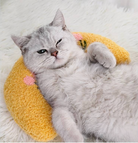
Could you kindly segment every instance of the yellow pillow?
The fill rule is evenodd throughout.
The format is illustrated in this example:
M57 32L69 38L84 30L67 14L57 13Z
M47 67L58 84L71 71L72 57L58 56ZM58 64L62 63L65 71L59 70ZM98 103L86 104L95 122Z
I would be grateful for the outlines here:
M4 88L4 94L7 107L16 123L28 134L34 139L38 141L49 141L55 138L57 134L56 133L52 125L51 120L51 116L52 110L50 106L41 94L36 84L35 83L35 78L33 74L26 68L23 62L23 58L21 57L15 64L6 81ZM86 53L87 47L88 45L93 42L98 41L103 43L112 51L115 56L117 60L117 63L128 63L130 62L129 53L124 49L119 46L112 41L102 36L89 33L74 32L73 34L78 41L78 44L82 46Z
M47 141L52 140L55 136L56 138L56 133L52 126L51 119L51 115L52 109L43 97L40 92L37 88L37 85L33 82L35 81L33 75L25 66L23 62L23 58L21 57L15 64L11 72L6 81L4 91L5 99L7 107L15 121L22 129L34 139L38 141Z

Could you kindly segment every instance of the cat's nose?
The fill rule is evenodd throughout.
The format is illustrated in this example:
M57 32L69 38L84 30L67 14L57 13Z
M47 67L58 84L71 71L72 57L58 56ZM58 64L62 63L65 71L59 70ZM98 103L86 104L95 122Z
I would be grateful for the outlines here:
M51 57L52 56L53 56L57 57L58 51L54 48L50 48Z
M53 56L57 57L58 51L55 51L51 53L51 56Z
M50 49L51 55L52 56L53 56L57 57L58 51L56 49L52 48Z

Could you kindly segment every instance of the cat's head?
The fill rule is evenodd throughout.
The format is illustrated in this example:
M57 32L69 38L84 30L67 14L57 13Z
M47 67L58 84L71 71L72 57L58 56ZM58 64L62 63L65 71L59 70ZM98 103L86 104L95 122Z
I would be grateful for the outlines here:
M25 65L29 68L32 72L37 73L42 70L47 68L48 69L53 69L58 68L65 65L68 62L75 51L74 47L76 46L76 41L73 35L69 31L66 26L65 23L63 15L60 10L58 10L55 16L53 21L49 24L45 26L38 29L38 30L27 36L22 37L12 36L12 38L15 43L21 50L24 60Z

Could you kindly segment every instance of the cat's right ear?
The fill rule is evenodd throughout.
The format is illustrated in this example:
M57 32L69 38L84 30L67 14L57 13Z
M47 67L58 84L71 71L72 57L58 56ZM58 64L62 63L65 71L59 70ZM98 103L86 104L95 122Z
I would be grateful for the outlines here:
M15 44L19 47L22 52L22 55L24 53L26 49L24 48L25 44L26 46L27 44L30 40L30 37L26 37L28 36L24 37L26 36L22 37L13 35L11 35L11 37Z

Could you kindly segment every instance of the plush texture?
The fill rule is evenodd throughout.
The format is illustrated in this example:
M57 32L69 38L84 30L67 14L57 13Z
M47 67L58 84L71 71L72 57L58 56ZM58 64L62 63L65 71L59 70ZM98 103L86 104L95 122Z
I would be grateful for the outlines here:
M32 0L26 1L22 0L18 1L19 0L10 1L0 0L1 8L1 12L0 16L1 20L0 29L1 36L0 37L0 118L0 141L15 141L13 142L22 141L24 142L29 141L35 141L31 137L26 134L17 124L13 119L6 106L4 99L4 95L3 91L5 82L13 66L20 56L20 52L19 47L18 49L10 38L11 34L20 35L25 35L32 32L35 29L46 24L50 23L58 8L62 11L65 17L66 24L71 31L80 31L94 33L101 35L105 37L109 38L122 47L123 47L128 51L130 55L131 61L135 61L137 59L132 55L132 51L138 52L138 47L137 43L138 39L138 30L137 26L138 20L138 15L132 11L124 11L123 8L119 8L119 9L115 6L107 4L102 4L102 0L92 0L82 1L78 0L74 1L66 0L67 1L60 0L54 1L56 0ZM53 141L61 141L59 138ZM96 141L96 139L92 139L91 141Z
M6 81L4 89L4 94L7 107L15 121L24 131L34 139L38 141L48 141L53 139L56 135L56 133L52 126L51 121L51 114L52 110L50 106L45 100L38 89L37 85L35 83L35 77L25 66L23 62L23 58L21 57L15 64ZM129 53L124 49L109 39L106 38L99 35L88 33L75 32L73 34L77 40L79 40L78 44L82 47L83 50L87 51L87 48L91 43L96 42L101 42L107 45L108 47L113 53L117 59L117 63L129 63L130 59L129 57ZM84 43L85 40L85 45L81 45L80 43ZM120 55L120 60L119 58Z

